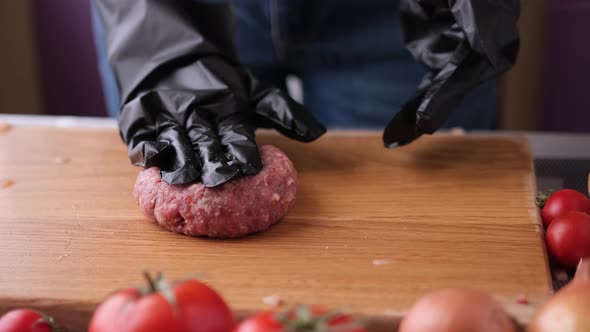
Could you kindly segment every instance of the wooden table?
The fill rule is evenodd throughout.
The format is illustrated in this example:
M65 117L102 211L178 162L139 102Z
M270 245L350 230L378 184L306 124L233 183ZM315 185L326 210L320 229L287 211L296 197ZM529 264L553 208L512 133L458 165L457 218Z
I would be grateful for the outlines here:
M188 237L171 233L152 224L140 214L131 194L138 168L131 166L117 132L112 129L67 129L16 126L0 134L0 179L14 181L0 192L0 311L24 305L44 310L76 329L83 329L97 303L113 290L142 282L141 270L163 271L171 279L199 274L225 297L239 315L264 308L262 297L275 294L290 303L317 303L378 317L402 313L421 295L433 289L451 286L476 287L492 293L519 319L526 320L532 309L550 293L550 281L534 197L536 191L531 156L525 140L480 136L456 136L442 135L425 137L406 147L390 150L383 148L377 132L333 132L310 144L297 143L272 134L259 134L259 143L272 143L288 153L300 173L300 184L296 206L283 221L266 233L235 240L222 241ZM525 295L532 305L515 305L515 299Z

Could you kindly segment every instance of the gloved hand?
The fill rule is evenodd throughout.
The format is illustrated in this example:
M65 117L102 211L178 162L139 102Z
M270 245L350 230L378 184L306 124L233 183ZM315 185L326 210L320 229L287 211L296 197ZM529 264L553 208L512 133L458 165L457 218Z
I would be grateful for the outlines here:
M401 8L406 47L411 52L415 59L426 66L427 71L417 90L416 95L407 102L386 127L383 136L384 146L391 147L407 144L424 134L431 134L441 128L465 95L480 84L496 77L510 68L516 60L519 47L519 36L516 23L520 13L520 0L401 0Z
M244 175L253 175L260 171L262 166L255 139L255 129L260 128L274 128L286 136L304 142L315 140L325 132L325 128L305 109L279 89L263 86L234 60L229 7L225 4L201 4L192 1L170 0L96 0L105 31L110 61L122 95L122 109L118 121L121 135L129 150L129 156L134 165L149 167L160 166L163 181L173 184L201 181L205 186L215 186Z

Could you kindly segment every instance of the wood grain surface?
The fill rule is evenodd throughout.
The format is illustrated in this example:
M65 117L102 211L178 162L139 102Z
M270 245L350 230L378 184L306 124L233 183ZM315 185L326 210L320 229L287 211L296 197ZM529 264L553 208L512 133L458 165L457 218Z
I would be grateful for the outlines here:
M138 170L127 160L126 149L115 130L101 129L64 129L33 127L13 127L0 135L0 179L13 182L0 190L0 312L23 304L47 311L74 329L83 330L95 305L115 289L142 283L142 270L162 271L171 279L198 275L222 293L239 315L266 307L262 297L276 294L289 303L316 303L378 317L396 316L409 308L418 297L433 289L452 286L474 287L490 292L507 306L518 319L526 320L532 309L550 293L550 282L534 199L535 187L531 156L525 140L492 137L436 135L422 138L409 146L392 150L382 148L379 132L333 132L310 144L297 143L273 134L259 134L259 144L272 143L287 152L301 175L296 206L283 221L268 232L236 240L215 240L183 236L161 229L142 216L131 194ZM515 299L525 296L531 305L515 305Z

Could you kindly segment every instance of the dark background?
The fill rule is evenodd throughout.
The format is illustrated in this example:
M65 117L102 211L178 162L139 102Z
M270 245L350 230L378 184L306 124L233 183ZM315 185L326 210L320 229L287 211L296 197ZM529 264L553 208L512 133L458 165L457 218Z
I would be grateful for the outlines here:
M0 113L26 113L95 116L106 116L101 84L98 73L90 17L90 0L21 0L0 2L0 74L3 78L0 82ZM522 15L519 25L522 36L522 49L517 65L503 80L502 129L579 132L590 132L590 38L587 33L590 29L590 0L522 0Z

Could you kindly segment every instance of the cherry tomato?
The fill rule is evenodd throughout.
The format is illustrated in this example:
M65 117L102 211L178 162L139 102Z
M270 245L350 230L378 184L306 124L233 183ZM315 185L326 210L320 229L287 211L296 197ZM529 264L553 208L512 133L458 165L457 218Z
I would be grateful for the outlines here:
M319 307L314 307L300 306L295 309L291 309L284 311L268 311L262 312L241 322L235 332L310 332L317 331L330 332L334 331L341 332L364 332L366 331L362 324L349 315L340 313L331 313L324 309Z
M549 227L552 221L562 216L570 211L577 211L590 213L590 200L583 194L577 191L569 189L562 189L554 193L549 197L544 206L541 213L543 224L545 228Z
M16 309L11 311L10 311L0 318L0 332L51 332L53 329L51 320L40 313L29 309Z
M556 263L566 268L576 268L581 258L590 257L590 215L582 212L575 211L571 211L561 217L553 220L546 232L546 242L549 253Z
M154 280L146 274L150 287L146 289L131 289L119 291L107 298L96 310L90 322L89 332L160 332L164 331L179 332L230 332L235 329L236 323L231 310L221 297L212 289L203 283L196 280L188 280L172 285L168 285L161 276Z

